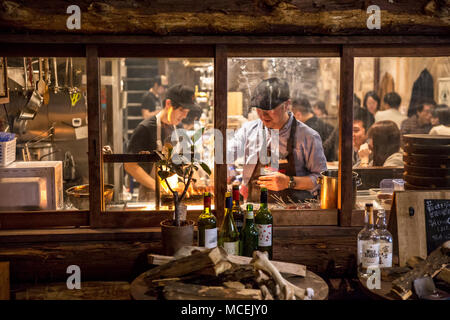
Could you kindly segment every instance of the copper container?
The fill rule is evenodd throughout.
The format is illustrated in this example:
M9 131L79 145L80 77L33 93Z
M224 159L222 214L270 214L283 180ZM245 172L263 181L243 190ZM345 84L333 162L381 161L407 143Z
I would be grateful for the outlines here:
M320 200L320 209L337 209L338 187L338 170L328 170L321 172L321 176L317 179L317 183L321 185ZM357 187L361 185L361 180L356 172L352 172L353 176L353 194L352 198L353 202L353 208L355 207L356 201Z

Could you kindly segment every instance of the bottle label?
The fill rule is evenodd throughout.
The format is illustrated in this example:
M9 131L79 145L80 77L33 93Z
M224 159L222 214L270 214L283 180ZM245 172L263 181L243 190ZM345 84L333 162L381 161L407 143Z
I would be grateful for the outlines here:
M250 211L246 213L246 219L254 219L254 215L253 211Z
M363 268L380 266L379 265L379 250L380 246L379 243L373 243L372 241L368 241L362 244L362 253L361 260L362 266Z
M237 220L236 218L235 222L236 226L238 229L239 232L241 230L243 226L243 221L241 220Z
M272 224L257 224L258 236L258 246L264 247L271 246L272 246Z
M236 242L225 242L223 243L223 247L227 253L228 254L234 255L238 255L239 253L239 241L234 241Z
M359 266L361 262L361 258L363 253L363 244L369 241L365 240L358 240L357 243L357 265Z
M392 267L392 243L388 243L390 242L386 243L382 243L381 242L379 251L380 257L380 267L383 268L388 268Z
M217 247L217 228L214 228L210 229L205 229L205 247L208 249Z

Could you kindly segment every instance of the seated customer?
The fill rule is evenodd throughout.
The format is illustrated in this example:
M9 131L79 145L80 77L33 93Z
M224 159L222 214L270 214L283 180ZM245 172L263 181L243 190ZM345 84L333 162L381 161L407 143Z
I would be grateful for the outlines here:
M365 94L363 102L362 108L365 109L370 112L371 115L375 117L375 116L379 109L380 105L380 99L375 91L370 91Z
M307 98L302 96L292 100L292 107L291 107L294 117L316 131L320 135L324 149L324 153L327 161L335 161L335 145L329 144L326 149L324 143L330 136L333 131L334 127L314 115L312 108Z
M395 122L388 120L377 122L368 130L368 143L370 152L373 159L366 164L361 162L361 166L372 166L395 167L404 167L403 158L403 152L400 146L400 132Z
M366 149L368 150L367 137L367 132L370 126L368 125L369 120L367 116L368 111L359 107L359 106L355 105L353 110L354 114L353 125L353 157L352 155L353 162L353 166L358 167L361 161L359 154L359 152ZM363 159L365 163L369 163L369 158Z
M316 117L320 118L328 116L328 113L325 104L325 102L321 101L317 101L313 106L313 111L316 116Z
M429 134L434 135L450 135L450 109L447 105L443 104L437 107L432 116L438 119L438 124L431 129L429 133Z
M389 108L382 111L378 111L375 115L375 122L383 121L388 120L394 121L397 125L400 130L402 122L408 118L401 114L399 110L400 105L402 100L400 96L395 92L389 92L384 97L384 101Z
M406 134L428 134L432 127L431 123L432 113L435 106L434 102L424 102L419 104L416 110L416 114L413 115L407 119L402 122L400 131L402 136Z

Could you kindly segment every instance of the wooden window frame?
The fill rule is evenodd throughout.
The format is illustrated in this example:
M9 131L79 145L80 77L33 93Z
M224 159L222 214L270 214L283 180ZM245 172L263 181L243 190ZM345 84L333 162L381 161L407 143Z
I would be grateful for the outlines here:
M361 224L361 212L352 210L352 158L352 141L354 57L425 57L450 56L450 37L440 36L427 36L323 37L250 37L240 36L218 37L184 36L157 37L137 36L86 36L64 35L37 36L29 35L0 35L0 41L4 56L85 57L87 66L88 132L89 181L91 185L90 202L90 210L72 211L0 212L0 229L34 229L54 227L129 228L158 226L160 221L171 216L171 211L144 212L140 211L105 211L102 194L103 158L101 150L100 91L100 58L116 57L210 57L214 59L215 90L214 127L225 133L226 127L226 113L219 111L227 108L227 57L340 57L339 150L339 169L338 210L303 210L292 213L274 211L274 222L279 225L326 225L355 226ZM223 199L226 186L226 164L215 164L215 193L217 197L217 214L223 212ZM188 219L196 219L200 211L188 212Z

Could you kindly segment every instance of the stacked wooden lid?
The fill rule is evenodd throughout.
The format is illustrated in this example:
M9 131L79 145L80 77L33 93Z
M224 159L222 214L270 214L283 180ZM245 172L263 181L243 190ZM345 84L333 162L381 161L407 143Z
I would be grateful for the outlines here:
M421 190L446 189L450 189L450 136L419 134L409 134L403 136L404 146L404 160L405 170L404 175L405 185L405 189L414 190Z

